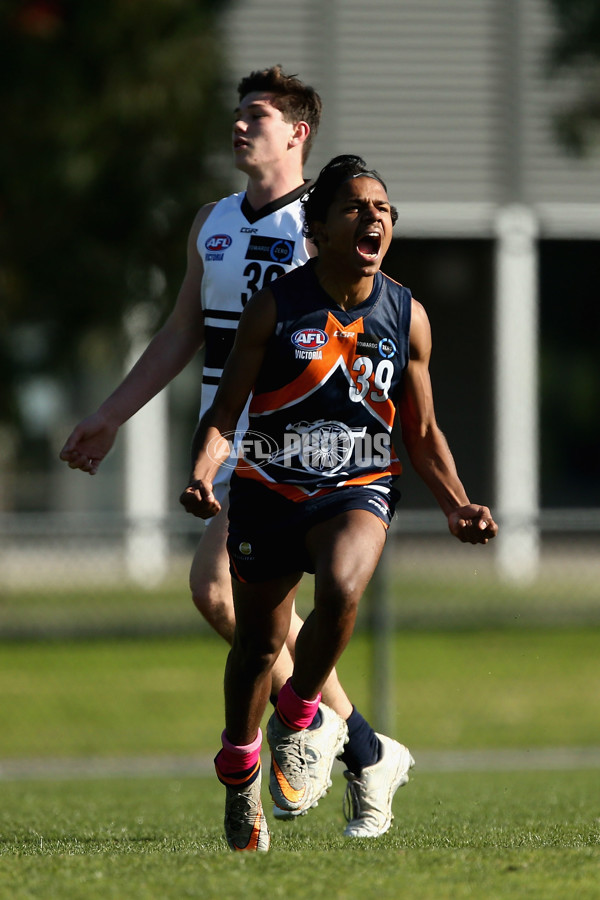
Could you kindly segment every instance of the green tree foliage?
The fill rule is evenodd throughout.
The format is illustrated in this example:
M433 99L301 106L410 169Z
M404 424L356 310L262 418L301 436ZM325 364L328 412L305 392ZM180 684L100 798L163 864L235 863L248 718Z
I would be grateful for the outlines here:
M563 145L572 152L582 154L589 151L593 144L597 145L600 125L600 0L549 0L557 26L557 31L549 52L549 67L552 74L569 73L574 74L579 82L579 97L568 107L557 116L557 129Z
M0 363L4 413L11 396L10 383L18 367L19 335L33 327L40 338L33 363L40 370L55 370L72 357L76 345L91 327L117 325L127 304L148 296L160 297L162 284L175 288L185 264L185 238L198 205L224 192L210 162L212 149L228 138L229 118L220 101L225 74L220 49L218 16L224 5L200 0L5 0L0 10L0 96L2 131L0 146L0 318L2 339Z

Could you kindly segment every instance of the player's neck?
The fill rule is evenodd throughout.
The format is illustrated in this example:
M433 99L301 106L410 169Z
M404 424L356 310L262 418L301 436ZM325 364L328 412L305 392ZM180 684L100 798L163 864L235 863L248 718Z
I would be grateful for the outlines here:
M249 203L254 210L258 210L300 187L304 180L301 166L292 169L281 171L272 170L249 175L246 190L246 196Z
M342 308L347 310L361 303L369 297L373 289L374 276L363 276L352 279L339 272L335 268L324 265L321 259L317 257L315 271L320 284L327 294Z

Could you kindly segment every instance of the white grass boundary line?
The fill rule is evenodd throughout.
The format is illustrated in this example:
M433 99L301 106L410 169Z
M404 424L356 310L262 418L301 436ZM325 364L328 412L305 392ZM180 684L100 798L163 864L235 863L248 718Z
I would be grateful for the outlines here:
M557 770L600 768L600 747L574 747L569 748L496 749L492 750L450 751L416 751L414 755L421 771L449 772Z
M204 776L215 772L212 758L204 756L159 756L155 757L105 757L71 758L0 759L0 781L92 779L112 778ZM433 772L473 772L553 770L558 771L600 768L600 747L575 747L571 748L544 748L455 751L413 751L416 761L415 774Z

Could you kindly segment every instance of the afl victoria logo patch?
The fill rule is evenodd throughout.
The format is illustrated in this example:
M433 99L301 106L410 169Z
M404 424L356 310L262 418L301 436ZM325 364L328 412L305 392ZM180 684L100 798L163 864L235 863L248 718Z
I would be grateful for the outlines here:
M319 329L303 329L297 331L292 335L291 340L295 347L305 350L313 350L320 349L328 342L329 338L325 332Z
M221 252L229 248L232 242L232 238L226 234L216 234L208 238L205 243L205 248L210 252Z

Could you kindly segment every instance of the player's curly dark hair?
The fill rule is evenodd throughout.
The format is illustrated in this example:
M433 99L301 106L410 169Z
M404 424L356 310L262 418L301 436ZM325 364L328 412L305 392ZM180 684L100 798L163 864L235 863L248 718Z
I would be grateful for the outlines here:
M277 64L267 69L254 71L240 80L237 90L240 102L250 93L258 91L275 94L273 105L280 110L285 121L293 123L304 120L310 127L309 135L303 145L303 162L307 159L319 127L322 111L322 99L312 86L304 84L296 75L288 75L283 72L281 65Z
M376 170L368 168L367 164L360 156L347 154L335 157L322 169L317 179L308 189L301 199L304 214L303 235L318 246L318 242L315 238L312 229L312 224L317 221L324 222L331 204L340 186L351 179L363 175L374 178L380 183L387 192L387 187L383 179ZM396 208L392 206L391 210L392 226L396 223L398 216Z

